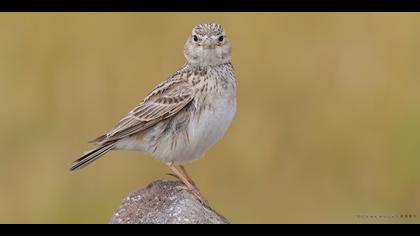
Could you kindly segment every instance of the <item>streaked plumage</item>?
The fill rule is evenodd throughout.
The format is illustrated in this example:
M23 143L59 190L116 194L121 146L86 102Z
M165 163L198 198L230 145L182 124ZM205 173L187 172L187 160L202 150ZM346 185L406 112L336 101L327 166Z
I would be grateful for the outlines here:
M92 141L98 147L90 151L74 162L70 169L77 170L89 164L111 150L121 149L145 152L170 165L177 164L181 165L187 162L197 159L223 136L234 116L236 109L236 86L234 70L230 62L231 56L231 46L226 36L222 26L215 24L202 24L195 27L184 48L184 54L187 61L177 72L154 88L146 98L125 117L117 123L113 129Z

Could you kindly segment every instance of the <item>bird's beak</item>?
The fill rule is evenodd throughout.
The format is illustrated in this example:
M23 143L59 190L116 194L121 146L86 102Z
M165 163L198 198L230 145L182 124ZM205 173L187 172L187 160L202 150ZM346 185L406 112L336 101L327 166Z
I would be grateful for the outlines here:
M216 45L216 40L215 40L211 38L208 38L204 40L203 44L203 48L206 49L214 49Z

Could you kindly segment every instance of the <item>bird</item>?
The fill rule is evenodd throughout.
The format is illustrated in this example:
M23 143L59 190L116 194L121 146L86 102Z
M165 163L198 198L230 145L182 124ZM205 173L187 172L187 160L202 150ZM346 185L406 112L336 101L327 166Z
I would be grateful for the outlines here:
M138 151L152 156L156 159L164 162L172 171L177 178L204 203L208 203L186 170L184 165L200 158L210 148L222 138L231 124L236 112L236 80L235 71L231 61L232 47L223 27L215 23L204 23L194 26L185 44L183 50L186 61L177 71L159 84L133 109L108 132L89 142L97 146L84 154L71 165L70 170L74 171L83 168L112 150L123 150Z

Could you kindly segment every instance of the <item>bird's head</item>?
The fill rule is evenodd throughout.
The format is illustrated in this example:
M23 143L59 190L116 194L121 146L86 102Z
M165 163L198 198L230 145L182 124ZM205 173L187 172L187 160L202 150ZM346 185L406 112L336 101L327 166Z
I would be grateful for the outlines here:
M231 45L228 39L222 26L214 23L207 23L198 25L193 28L192 33L188 39L184 47L184 54L188 62L191 64L203 66L224 64L225 63L230 62L232 50Z

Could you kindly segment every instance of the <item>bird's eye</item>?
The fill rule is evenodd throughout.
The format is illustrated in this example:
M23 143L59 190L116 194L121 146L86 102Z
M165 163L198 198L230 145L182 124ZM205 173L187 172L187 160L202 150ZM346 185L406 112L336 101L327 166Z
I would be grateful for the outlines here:
M198 37L195 35L193 35L193 39L196 43L198 41Z
M223 35L222 37L221 35L218 39L219 42L222 42L224 39Z

